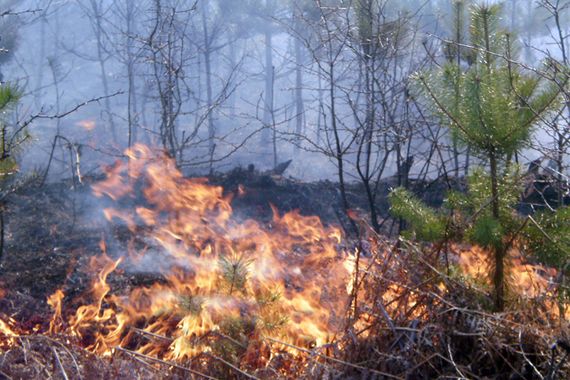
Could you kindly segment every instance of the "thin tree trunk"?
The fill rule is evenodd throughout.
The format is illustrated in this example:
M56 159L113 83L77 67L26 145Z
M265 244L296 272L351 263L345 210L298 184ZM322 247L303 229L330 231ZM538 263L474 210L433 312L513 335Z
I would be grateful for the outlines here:
M230 72L227 77L231 77L234 70L236 70L237 65L236 52L236 46L235 36L231 35L228 35L228 43L230 59ZM232 93L228 100L230 111L230 117L233 121L237 115L236 104L237 97L235 93Z
M97 57L99 61L100 72L105 98L104 102L105 106L105 110L109 119L109 125L111 134L114 141L117 141L117 137L114 120L110 103L109 95L110 95L107 75L106 61L103 50L102 31L102 24L101 26L102 17L100 7L102 5L98 5L96 0L91 0L91 5L96 24L94 28L95 30L95 35L97 43Z
M330 87L329 92L331 112L331 120L336 149L335 156L337 163L339 183L339 189L341 197L343 212L347 215L350 208L346 193L344 174L344 154L337 123L336 106L336 97L334 89L335 84L334 69L334 64L329 65L329 70Z
M210 159L209 170L210 175L213 174L213 161L215 146L215 142L216 132L215 128L213 110L212 111L213 103L212 74L211 61L210 39L206 16L206 6L204 2L202 2L202 23L204 39L204 56L206 80L207 105L208 119L208 150Z
M321 145L321 135L323 119L324 107L324 100L322 82L322 77L320 72L320 68L319 67L318 80L318 111L317 128L316 135L317 145Z
M37 71L37 77L36 88L34 96L36 105L36 107L40 108L42 104L42 91L44 72L44 63L46 55L46 23L47 25L45 14L41 16L40 25L40 51L38 60Z
M301 43L298 38L295 38L294 44L295 44L296 73L295 101L296 121L296 126L297 142L295 145L295 150L298 151L300 144L301 140L300 136L304 133L304 112L303 91L302 87L303 85L302 56Z
M5 229L4 208L5 206L3 202L1 205L0 203L0 263L2 260L4 255L5 235Z
M277 135L275 115L274 108L274 101L273 97L275 81L275 69L276 68L272 67L271 86L271 91L272 95L271 99L272 103L270 104L271 110L271 123L272 137L273 159L273 168L277 167L278 162L277 143Z
M504 278L505 274L504 257L505 255L504 248L501 243L500 246L493 247L494 253L495 265L493 277L495 310L501 311L504 309L505 301L505 282ZM498 223L500 219L500 206L498 182L498 165L496 155L492 152L489 156L490 164L491 188L491 194L492 198L491 202L493 219L494 218Z
M271 123L271 119L273 111L272 107L274 94L273 93L273 33L271 24L269 23L266 27L264 32L265 44L265 82L264 105L264 109L263 120L264 128L261 134L261 141L263 153L267 153L267 148L270 147L271 137L270 131L268 127ZM274 8L274 4L273 0L266 0L266 11L268 15L272 14Z
M135 65L135 58L133 52L133 28L134 8L134 4L133 0L127 0L127 6L126 16L127 18L127 42L126 44L127 48L128 92L128 147L130 148L137 140L137 127L136 123L137 113L137 106L136 91L134 67Z

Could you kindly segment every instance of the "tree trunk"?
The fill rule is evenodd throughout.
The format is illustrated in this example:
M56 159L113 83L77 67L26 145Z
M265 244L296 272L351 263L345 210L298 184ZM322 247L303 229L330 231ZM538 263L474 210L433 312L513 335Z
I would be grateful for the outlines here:
M208 150L210 159L209 170L210 175L213 174L213 161L215 146L216 146L215 142L216 132L215 128L213 110L212 111L213 103L212 74L211 63L211 55L209 31L206 18L206 10L205 2L202 2L202 21L204 40L205 47L204 50L204 56L206 80L206 84L208 121Z
M135 5L133 0L128 0L126 5L127 39L126 43L127 53L128 96L128 147L130 148L137 140L137 118L138 118L136 93L135 74L134 70L135 68L135 56L133 52L134 47L133 44L133 37L134 7Z
M295 98L295 109L296 113L295 117L296 121L296 135L297 133L295 148L296 153L299 148L301 141L300 137L304 132L304 112L303 91L302 87L303 85L302 56L301 43L298 38L295 38L294 44L295 44L296 75Z
M109 97L110 94L108 81L107 77L106 58L104 57L102 35L103 26L101 25L102 17L100 7L95 0L91 0L91 5L96 24L94 26L97 45L97 57L99 61L100 72L105 98L104 100L105 110L109 119L109 126L113 141L117 141L117 137L115 125L111 107Z
M499 246L493 247L495 265L493 277L495 310L500 311L504 310L505 300L505 282L504 278L505 274L505 270L504 261L505 253L503 245L499 243ZM492 211L493 218L498 222L500 218L500 206L498 182L498 165L496 156L494 152L491 152L489 156L491 181Z
M43 102L42 99L42 92L44 71L45 67L44 65L46 54L46 26L47 22L45 14L43 14L40 19L40 49L37 67L37 76L36 89L34 95L35 102L37 109L41 108Z
M264 104L263 122L264 126L261 135L261 142L263 153L267 153L267 148L269 148L271 143L271 133L270 128L273 109L273 73L272 34L271 28L268 26L265 31L265 81Z
M342 206L344 214L348 216L348 210L350 209L346 191L344 175L344 154L337 123L336 106L336 97L334 89L335 84L334 69L334 64L329 64L329 73L330 87L329 91L330 103L331 121L335 143L335 157L337 162L339 185L339 189L341 197Z
M0 204L0 263L2 260L4 255L5 235L5 229L4 208L4 203Z
M237 67L237 61L236 54L237 56L236 48L237 40L235 40L235 36L232 34L227 36L228 40L229 53L230 63L230 71L228 75L228 79L232 77L234 71ZM229 97L228 102L229 107L230 111L230 117L233 121L237 116L236 102L237 98L236 94L232 92Z

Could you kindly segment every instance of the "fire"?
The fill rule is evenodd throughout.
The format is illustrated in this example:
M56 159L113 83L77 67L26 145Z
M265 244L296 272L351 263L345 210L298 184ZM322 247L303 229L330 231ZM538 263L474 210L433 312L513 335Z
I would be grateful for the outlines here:
M54 312L52 319L50 322L49 333L51 334L55 334L59 333L60 327L62 323L62 302L64 297L64 293L60 288L56 292L49 296L47 302Z
M12 346L16 343L16 338L20 335L15 331L16 321L12 318L6 318L6 320L3 319L3 315L0 315L0 349L10 348ZM6 290L0 287L0 300L4 298L7 294Z
M86 270L91 279L90 288L73 303L82 305L72 310L65 307L66 295L61 288L46 299L53 312L48 331L50 335L63 335L67 340L102 356L111 356L117 349L172 362L199 361L222 352L239 352L231 360L241 368L262 368L285 351L300 361L309 360L310 352L345 347L347 339L374 337L380 331L414 323L428 322L438 311L437 301L448 292L443 273L429 264L422 266L423 252L417 247L402 255L390 242L373 235L350 249L338 228L324 225L319 218L302 215L297 211L281 214L273 207L273 218L267 223L234 216L230 197L220 187L208 184L207 180L184 178L171 158L138 144L126 153L129 162L119 162L106 170L107 178L93 187L95 195L113 200L116 207L102 210L109 222L127 227L136 238L120 255L108 253L104 240L100 245L101 254L90 258ZM526 263L517 249L509 255L511 284L518 294L529 298L553 294L554 270ZM488 254L479 247L452 246L452 258L463 273L489 286ZM14 319L0 319L0 349L14 347L25 331ZM117 276L123 273L150 273L155 280L151 285L136 287L112 285L128 276ZM543 303L552 315L556 315L555 304Z
M6 323L1 317L0 319L0 349L4 349L9 348L13 346L17 343L17 339L20 335L15 331L16 320L9 318Z
M18 336L7 323L0 319L0 334L2 334L9 337L16 337Z
M91 131L95 129L96 127L96 122L93 120L82 120L76 123L76 125L80 127L85 129L87 131Z
M337 332L346 309L348 297L345 284L350 276L340 247L342 234L337 228L324 226L317 217L305 217L296 212L279 215L277 209L268 228L253 220L237 220L232 217L231 197L223 196L223 188L209 185L206 180L184 178L172 160L139 144L125 154L129 157L129 164L120 162L108 170L106 180L93 187L97 196L110 198L118 203L136 203L132 209L117 208L103 210L109 220L125 224L130 230L139 234L147 231L147 239L152 247L142 252L131 252L126 263L132 270L151 271L164 277L166 281L135 289L124 295L114 295L107 281L124 259L113 260L105 253L90 261L90 270L99 274L93 281L89 296L92 301L81 307L63 324L61 308L63 293L58 291L48 299L54 311L50 332L65 331L88 344L89 349L101 355L109 355L115 347L132 347L137 342L139 352L172 360L191 358L211 350L217 335L237 335L264 336L301 346L322 345L330 341ZM143 183L144 200L137 199L136 189Z
M526 299L534 298L546 295L553 296L556 288L555 278L558 272L553 268L548 268L539 264L533 264L526 262L522 254L520 247L516 247L509 250L507 257L507 267L508 283L513 294ZM489 284L489 274L492 270L490 257L488 252L484 249L477 246L465 248L453 247L457 254L457 262L463 273L468 275L479 282ZM552 305L551 312L557 314L558 308ZM570 312L567 316L570 317Z

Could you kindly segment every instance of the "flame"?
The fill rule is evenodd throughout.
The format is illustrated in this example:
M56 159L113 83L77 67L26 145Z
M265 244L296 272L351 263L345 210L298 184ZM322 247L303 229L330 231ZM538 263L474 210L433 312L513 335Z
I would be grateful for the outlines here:
M47 302L50 307L55 311L50 322L49 333L52 334L56 334L60 332L62 321L62 303L64 296L64 292L59 288L56 292L49 296Z
M107 178L93 187L95 195L115 200L116 207L102 210L109 222L122 224L148 245L143 249L134 249L139 244L129 243L127 252L118 257L108 254L105 242L100 243L101 254L88 260L87 271L92 278L88 291L78 300L81 306L74 310L66 310L63 304L65 293L60 288L46 300L54 312L49 327L49 334L63 334L98 355L110 356L118 346L164 360L181 361L200 358L205 354L215 354L221 339L241 347L240 366L266 366L278 350L301 355L291 347L312 348L334 342L341 350L343 342L338 337L349 324L354 337L366 337L387 324L394 328L411 320L428 321L437 301L430 293L444 294L448 291L442 277L435 276L434 282L418 283L421 276L409 267L416 259L407 261L387 242L377 238L363 239L355 251L347 249L339 228L324 225L319 218L301 215L298 211L281 214L273 207L273 218L267 225L251 219L240 219L232 214L231 195L225 195L222 187L209 185L206 179L190 179L183 176L172 159L143 145L137 145L125 152L129 162L119 162L106 169ZM518 293L528 298L553 294L554 270L526 263L518 250L509 251L511 284ZM452 246L456 262L462 273L488 283L488 253L480 247ZM138 287L122 286L122 292L112 286L115 274L120 271L152 273L157 281L151 285ZM12 320L0 320L0 349L16 344L18 325Z
M18 335L19 334L15 333L9 325L1 319L0 320L0 334L2 334L9 337L17 337Z
M555 286L554 280L557 272L554 268L548 268L539 264L533 264L526 262L519 247L509 250L506 261L508 273L508 283L514 293L524 298L534 298L552 292ZM489 252L478 246L466 248L456 248L458 263L463 273L488 284L489 274L492 269Z
M12 318L8 318L7 323L0 317L0 350L8 349L12 347L17 344L18 338L20 336L15 330L16 321Z
M93 120L82 120L76 123L76 125L80 127L85 129L87 131L91 131L95 129L96 127L96 122Z
M130 252L129 265L143 271L153 271L167 280L148 287L135 288L129 294L115 295L106 281L122 262L123 258L112 259L105 253L91 260L89 270L100 274L93 281L90 293L91 303L78 308L66 323L68 331L86 344L91 351L108 356L116 346L132 346L137 333L148 339L139 339L138 352L174 360L190 358L211 350L212 336L224 331L233 323L251 323L254 335L263 335L301 346L324 345L336 334L348 300L345 284L350 275L339 247L342 235L339 229L323 225L319 218L302 216L298 211L281 215L275 208L272 223L267 227L253 220L235 220L232 216L231 197L224 196L222 187L209 185L205 179L185 179L171 159L144 146L138 145L125 153L130 163L119 162L107 169L107 179L93 187L97 196L106 196L120 203L137 203L136 190L142 182L145 201L130 209L105 209L104 213L108 220L125 224L133 232L151 231L147 237L154 247L141 252ZM54 311L50 332L58 332L61 328L61 301L64 293L57 292L48 299Z
M536 310L537 313L543 312L550 318L557 320L570 320L570 308L561 308L557 301L558 285L556 279L558 273L556 269L537 264L530 263L523 257L523 249L517 245L508 251L506 259L507 271L507 284L512 298L522 301L536 299L540 299L544 310ZM454 246L453 250L456 254L457 263L463 273L474 279L476 283L490 286L490 277L488 273L492 273L492 262L489 251L477 246L469 247Z

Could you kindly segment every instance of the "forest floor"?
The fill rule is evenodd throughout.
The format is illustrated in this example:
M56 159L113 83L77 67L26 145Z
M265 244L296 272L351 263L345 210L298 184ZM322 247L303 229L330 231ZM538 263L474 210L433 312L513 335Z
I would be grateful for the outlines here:
M120 226L110 227L100 212L104 202L92 195L91 185L101 178L85 178L83 184L76 186L71 181L50 183L40 186L35 183L11 195L7 204L5 217L6 223L4 254L0 262L0 316L16 321L21 329L27 331L48 331L52 311L46 299L58 289L63 289L70 300L88 290L91 279L89 274L83 271L90 259L101 253L100 242L102 238L113 243L106 251L112 256L118 256L124 253L131 236L126 228ZM225 175L220 175L209 179L212 184L223 186L226 194L233 197L232 205L235 219L255 219L261 222L270 222L272 217L271 204L282 212L298 209L303 215L317 215L326 223L338 223L337 192L335 185L331 182L303 183L283 178L237 170ZM62 375L55 363L51 347L55 342L41 335L29 335L27 344L31 353L30 357L6 354L0 356L0 378L43 378ZM76 365L81 366L83 378L139 378L156 377L156 373L141 371L129 356L109 363L85 351L75 357L79 364L68 363L72 373ZM128 274L110 277L109 284L116 289L126 289L162 281L161 275L140 273ZM57 342L56 347L64 352L60 360L69 360L68 350L76 351L78 347L68 347ZM239 185L247 186L246 195L237 196ZM351 195L352 199L364 204L365 199L359 199L358 195ZM70 309L80 305L68 304Z
M74 188L70 182L53 183L42 186L31 186L12 195L6 206L6 241L0 267L0 319L13 321L23 333L9 345L0 344L0 379L49 378L187 378L193 376L190 369L159 361L153 363L149 356L138 357L129 351L117 350L111 359L98 356L84 350L69 340L31 332L47 332L53 312L45 300L58 289L64 289L67 299L74 300L88 289L93 274L85 271L89 259L101 253L100 243L103 238L107 243L107 253L113 257L120 256L130 244L143 248L148 242L134 238L125 225L110 227L100 214L105 203L92 195L91 184L99 179L87 178L84 184ZM564 349L564 330L534 315L511 313L503 317L493 316L480 308L487 300L468 286L458 286L453 278L446 300L434 298L434 281L422 302L437 304L426 316L419 317L417 309L388 319L388 328L379 330L363 339L354 337L344 347L352 353L341 355L342 360L325 362L320 371L302 374L291 369L289 374L281 368L279 373L285 378L314 377L367 379L388 378L430 378L434 376L460 376L462 372L468 378L493 378L493 370L505 379L556 378L569 370ZM230 194L236 220L254 219L262 223L271 223L273 204L280 213L298 209L302 215L317 215L325 225L342 225L337 185L330 182L307 183L237 169L232 172L209 179L211 184L223 186L226 195ZM118 271L118 275L108 278L112 289L130 289L163 281L159 274ZM444 184L435 183L413 185L424 190L424 199L434 205L441 204ZM367 201L361 188L355 185L348 188L349 201L359 212L366 213ZM388 218L387 192L393 184L386 182L377 202L382 217ZM407 257L391 267L394 273L405 273L407 265L418 258ZM237 378L255 378L272 377L259 371L250 376L237 369L230 376ZM424 271L430 271L430 262L422 266L415 262L420 268L416 274L424 278ZM389 233L393 226L390 220L382 226L385 233ZM405 283L417 281L412 274L405 274ZM72 302L65 307L74 310L81 305ZM563 350L549 347L558 340ZM427 282L417 285L419 289L428 286Z
M11 195L6 206L6 244L0 266L0 288L16 290L34 297L43 297L50 294L66 280L73 286L74 282L81 280L69 275L77 263L90 255L100 253L99 243L105 234L111 234L118 245L109 249L110 254L120 254L129 237L127 229L111 228L101 213L101 208L110 205L92 195L91 185L102 178L85 178L83 184L76 186L69 181L45 184L41 186L32 185ZM223 187L224 194L232 197L233 218L240 220L252 219L269 224L273 215L272 205L280 214L299 209L300 215L317 216L326 225L345 225L337 184L327 181L307 183L283 177L249 172L239 169L210 178L208 183ZM437 207L442 203L446 185L440 181L427 182L412 182L412 189L429 204ZM389 205L387 197L390 188L395 187L395 180L388 180L381 185L376 202L380 215L388 222L381 224L386 235L395 232L393 220L389 216ZM368 212L368 201L361 186L351 183L347 188L348 199L354 210L365 218ZM239 195L241 187L246 191Z

